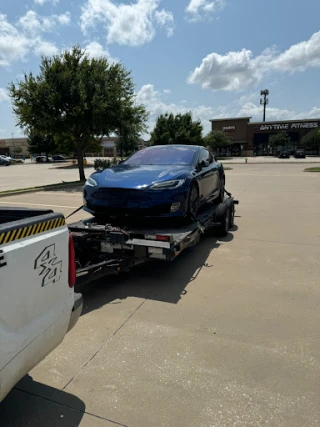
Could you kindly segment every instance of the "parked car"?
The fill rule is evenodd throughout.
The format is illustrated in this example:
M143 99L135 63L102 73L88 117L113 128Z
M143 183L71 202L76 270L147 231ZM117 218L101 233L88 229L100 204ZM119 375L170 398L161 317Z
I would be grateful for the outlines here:
M41 156L36 156L35 160L36 160L37 163L42 163L49 162L51 161L49 156L48 159L46 156L40 155Z
M0 155L0 165L3 166L7 166L11 165L12 161L12 159L6 156L4 156Z
M221 163L216 162L212 154L201 146L175 145L152 146L135 153L122 163L114 167L96 172L87 180L83 190L85 210L96 216L119 216L126 215L152 217L187 217L194 218L202 205L215 201L222 201L224 197L225 175L223 167Z
M67 159L64 156L60 155L53 155L52 157L52 161L55 162L59 162L64 161Z
M296 150L294 154L294 157L297 158L306 158L305 151L303 150Z
M290 155L288 151L281 151L278 156L278 158L284 158L289 159L290 157Z

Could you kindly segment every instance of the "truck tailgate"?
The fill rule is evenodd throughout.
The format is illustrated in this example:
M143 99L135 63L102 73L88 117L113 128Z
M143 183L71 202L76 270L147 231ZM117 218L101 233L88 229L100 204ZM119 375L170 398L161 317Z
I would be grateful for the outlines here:
M0 225L0 339L1 345L0 354L0 382L6 380L1 377L4 371L25 348L37 341L37 348L41 348L40 354L33 355L33 360L25 360L23 370L29 370L40 360L61 342L65 335L67 329L74 300L73 291L68 285L68 251L69 235L65 220L61 214L51 213L6 223ZM46 334L46 348L39 347L39 339ZM48 330L51 334L48 340ZM32 352L28 352L32 358Z

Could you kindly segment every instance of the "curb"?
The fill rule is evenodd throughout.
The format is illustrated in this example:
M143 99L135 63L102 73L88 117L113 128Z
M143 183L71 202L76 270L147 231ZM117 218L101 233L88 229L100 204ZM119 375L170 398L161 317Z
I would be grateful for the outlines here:
M280 162L276 161L262 162L250 162L248 161L247 163L243 162L235 162L221 161L222 164L226 164L230 165L234 164L235 165L251 165L262 164L266 165L271 164L277 164L281 165L286 164L306 165L311 164L320 164L320 163L319 159L318 161L314 161L298 162L291 161L283 162L285 161Z
M50 187L47 186L39 187L31 189L22 189L21 191L17 190L7 191L9 192L4 193L0 193L0 198L10 196L18 195L22 194L31 193L42 191L60 189L62 188L79 187L83 185L79 183L80 184L61 185L59 184L50 186Z

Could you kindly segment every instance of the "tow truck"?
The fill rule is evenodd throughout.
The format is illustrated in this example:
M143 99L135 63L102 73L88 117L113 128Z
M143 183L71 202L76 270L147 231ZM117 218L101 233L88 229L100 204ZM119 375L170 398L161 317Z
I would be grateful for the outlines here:
M38 210L15 208L0 208L0 215L0 384L0 402L24 375L57 346L76 323L81 313L83 304L82 293L90 288L90 283L102 277L128 271L135 266L155 259L169 262L174 260L186 249L197 244L200 240L202 234L212 233L218 236L225 236L234 223L235 205L239 203L228 193L221 204L207 206L192 222L184 223L181 219L178 223L143 220L143 224L127 219L123 221L112 219L108 222L92 218L67 225L64 216L51 210Z
M75 292L84 292L90 283L102 277L127 272L135 266L155 259L170 262L177 258L184 250L197 244L203 234L208 234L223 238L234 225L235 207L240 202L234 199L230 193L225 190L225 197L222 203L211 205L202 210L196 218L188 224L182 222L169 224L158 221L143 220L142 225L135 221L103 221L92 218L76 222L68 225L69 231L73 239L75 250L77 266Z

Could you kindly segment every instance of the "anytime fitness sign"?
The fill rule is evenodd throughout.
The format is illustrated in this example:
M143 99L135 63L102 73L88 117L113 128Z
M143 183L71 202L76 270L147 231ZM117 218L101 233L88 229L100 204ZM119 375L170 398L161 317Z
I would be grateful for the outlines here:
M287 123L277 124L268 124L262 125L257 127L259 131L280 130L292 130L307 129L311 129L318 128L318 123L316 122L307 122L309 123L303 122L304 123L294 122L296 123L285 124Z

